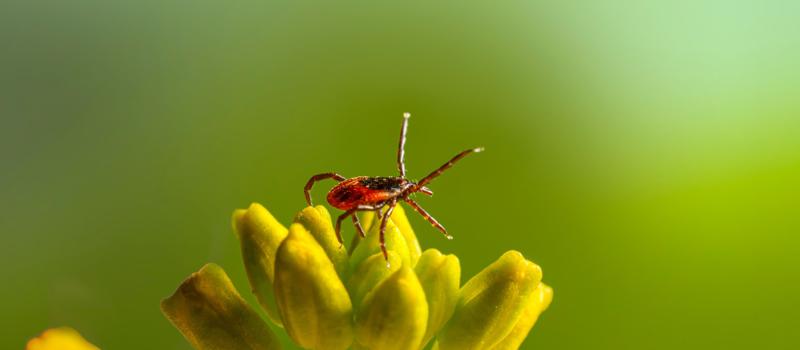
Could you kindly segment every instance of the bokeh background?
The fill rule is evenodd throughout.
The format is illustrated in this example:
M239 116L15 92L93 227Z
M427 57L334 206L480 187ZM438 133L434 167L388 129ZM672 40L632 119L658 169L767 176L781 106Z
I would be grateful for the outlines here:
M15 349L46 327L70 325L105 349L190 349L159 311L159 300L172 293L181 280L207 262L220 263L242 293L251 301L236 239L230 228L230 213L257 200L286 224L304 204L301 188L311 174L333 170L349 176L395 174L394 155L402 112L411 112L407 157L410 176L420 178L463 148L485 145L487 152L469 157L430 186L437 194L420 202L457 237L449 242L417 216L410 217L424 246L460 255L465 280L510 248L543 266L546 281L556 289L555 300L524 345L524 349L796 349L800 344L800 274L800 98L800 1L562 1L349 3L260 1L48 1L4 0L0 6L0 348ZM316 188L313 195L321 202L328 182Z

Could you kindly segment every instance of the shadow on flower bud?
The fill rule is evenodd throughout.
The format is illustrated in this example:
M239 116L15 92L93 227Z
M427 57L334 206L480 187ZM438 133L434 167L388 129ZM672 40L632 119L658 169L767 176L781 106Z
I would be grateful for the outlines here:
M28 341L25 350L98 350L100 349L87 341L74 329L67 327L60 327L58 328L52 328L45 331L39 336Z
M303 225L295 223L290 226L288 236L277 250L274 287L276 300L285 329L295 343L307 349L346 349L351 345L353 337L352 306L349 296L332 263L324 251Z
M441 350L457 349L461 350L476 349L489 349L502 340L510 333L521 317L533 292L541 281L541 270L539 266L525 259L519 252L509 251L467 282L461 290L454 314L438 337L438 345Z
M422 287L413 271L408 266L403 266L380 284L366 296L361 307L356 315L356 340L360 348L386 350L402 350L415 349L419 347L425 332L428 315L428 307Z
M223 270L215 264L207 264L184 281L172 296L161 301L162 312L184 336L194 348L199 350L224 349L246 349L265 350L280 349L279 343L264 321L257 314L240 296Z
M280 243L286 238L288 230L282 225L261 205L253 202L248 209L238 209L234 211L232 221L234 230L239 239L244 263L252 290L260 304L274 323L282 325L275 302L273 284L274 276L275 256Z
M357 212L356 214L359 218L360 223L363 229L365 234L371 231L372 225L374 224L376 215L374 211L366 211L362 212ZM352 254L364 238L362 237L356 232L352 239L350 244L348 247L348 254L352 255Z
M461 273L459 259L454 255L444 255L436 249L428 249L421 256L414 269L416 274L425 293L429 308L429 313L426 332L420 347L424 347L431 339L451 317L458 299Z
M333 263L340 278L344 278L348 268L348 255L346 249L338 242L329 212L322 206L306 207L296 215L294 222L302 224L311 234L326 253L329 258Z
M398 204L395 208L390 218L392 220L386 225L394 224L404 238L408 252L410 266L414 266L417 262L421 254L421 250L419 242L408 220L402 205ZM374 211L363 212L360 216L361 223L366 233L372 232L373 226L379 226L381 219L375 220L376 216ZM348 250L352 254L356 248L364 238L355 235ZM378 232L377 227L375 232Z
M353 251L350 257L350 263L351 269L355 269L365 260L369 257L377 253L381 253L379 238L380 226L379 221L375 221L366 234L366 238L361 241ZM398 255L404 266L413 266L410 261L409 248L403 235L391 219L387 221L384 235L385 239L385 244L387 251L393 251Z
M495 350L514 350L518 349L527 336L537 320L539 316L549 305L552 300L553 293L553 289L541 282L531 295L521 317L513 329L502 341L490 349Z

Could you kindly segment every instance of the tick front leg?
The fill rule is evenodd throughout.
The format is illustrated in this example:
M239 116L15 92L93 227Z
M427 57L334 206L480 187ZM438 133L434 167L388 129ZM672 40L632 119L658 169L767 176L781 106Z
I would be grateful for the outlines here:
M383 255L387 263L387 268L390 268L388 257L388 253L385 246L385 230L387 222L391 215L397 202L395 201L390 202L387 210L382 219L380 229L379 237L380 247Z
M335 230L336 237L338 241L340 244L339 248L341 249L343 246L343 241L340 230L341 228L341 222L349 216L354 214L354 213L358 210L354 208L347 211L339 216L336 223Z
M430 223L444 234L447 239L452 240L453 236L449 235L444 227L434 218L418 204L414 200L407 198L404 200L416 211L421 215Z
M397 154L397 165L400 177L406 177L406 169L404 161L405 150L404 149L406 141L406 136L408 125L408 120L410 117L410 113L403 113L403 119L399 141L398 149Z
M346 178L334 172L324 173L315 175L310 178L305 186L304 191L306 201L309 206L312 206L312 202L310 194L310 190L311 190L315 182L330 178L332 178L340 182L345 180Z

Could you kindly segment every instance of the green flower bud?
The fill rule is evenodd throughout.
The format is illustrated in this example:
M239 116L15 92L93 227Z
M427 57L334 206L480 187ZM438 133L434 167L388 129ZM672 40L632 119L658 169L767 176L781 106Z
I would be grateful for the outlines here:
M279 343L267 325L258 315L240 296L223 270L215 264L208 264L184 281L172 296L161 301L162 312L183 335L195 349L201 350L240 349L267 350L280 349Z
M274 277L275 255L280 244L286 238L288 230L282 225L261 205L253 202L247 210L239 209L233 212L233 227L239 239L245 267L252 290L260 304L272 321L278 325L282 325L275 301L273 283Z
M421 250L419 242L409 222L402 206L399 203L394 210L387 225L394 224L398 229L404 238L408 252L410 266L414 266L417 262L421 254ZM377 226L376 232L378 232L381 219L375 220L376 216L373 210L360 215L360 221L366 233L372 232L374 226ZM364 238L360 237L357 233L353 238L349 251L351 255Z
M275 297L285 329L294 342L307 349L346 349L351 345L353 337L352 310L350 298L335 269L333 264L319 244L301 224L292 224L289 229L289 235L278 249L275 268Z
M444 255L435 249L428 249L421 256L414 269L426 296L427 303L429 307L427 329L420 347L421 349L432 338L451 317L458 299L461 274L459 260L455 255Z
M357 268L364 260L373 255L381 252L379 241L380 221L375 221L371 226L364 239L357 246L350 257L350 265L352 269ZM387 251L392 251L398 254L403 265L408 266L413 266L411 264L408 246L404 237L390 218L387 222L384 236Z
M525 259L519 252L509 251L466 283L462 289L453 315L438 337L438 345L441 350L457 349L461 350L476 349L489 349L502 340L510 333L521 317L530 296L541 281L541 270L539 266Z
M377 253L364 260L353 272L352 276L347 284L349 293L355 310L358 310L365 296L377 286L381 282L393 273L399 269L402 265L399 255L392 251L388 252L390 268L386 268L386 262L381 252Z
M408 266L403 266L377 286L372 292L368 293L356 317L356 341L362 348L377 350L402 350L415 349L419 347L425 332L428 315L428 307L422 287L413 271Z
M344 277L348 269L348 255L346 249L338 242L329 212L322 206L307 207L296 215L294 222L302 224L311 234L325 251L327 255L334 265L339 276Z
M553 289L541 282L531 295L521 317L511 332L499 343L492 347L492 350L514 350L518 349L527 336L537 320L539 316L549 305L552 300L553 293Z

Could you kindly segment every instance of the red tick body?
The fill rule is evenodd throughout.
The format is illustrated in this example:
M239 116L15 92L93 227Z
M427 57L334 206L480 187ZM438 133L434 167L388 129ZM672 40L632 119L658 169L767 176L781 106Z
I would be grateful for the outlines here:
M377 205L400 195L411 183L405 179L397 177L376 177L358 176L341 182L329 191L327 197L327 201L333 206L339 209L347 211L362 205Z
M321 180L330 178L341 182L328 192L327 201L333 206L346 212L337 218L336 227L336 233L339 243L343 244L340 230L342 221L350 216L358 232L362 237L365 235L358 218L356 211L375 211L378 217L382 219L379 238L382 252L388 264L388 255L385 247L384 234L387 221L398 201L404 201L444 234L448 239L452 239L443 226L412 199L408 197L413 193L420 192L427 195L434 194L425 185L451 167L459 160L469 154L476 152L481 152L484 148L475 148L464 150L421 180L415 183L406 178L406 170L404 160L404 150L409 114L405 112L402 126L397 155L397 164L400 176L394 177L377 177L359 176L348 179L336 173L324 173L312 176L305 185L304 192L308 205L312 205L310 191L314 183ZM384 206L388 206L387 210L381 215L381 211Z

